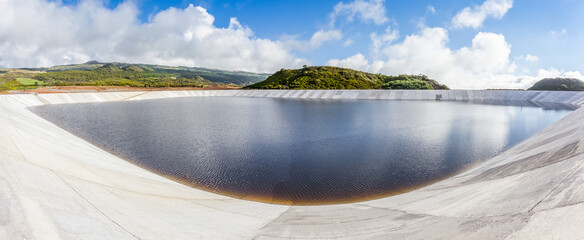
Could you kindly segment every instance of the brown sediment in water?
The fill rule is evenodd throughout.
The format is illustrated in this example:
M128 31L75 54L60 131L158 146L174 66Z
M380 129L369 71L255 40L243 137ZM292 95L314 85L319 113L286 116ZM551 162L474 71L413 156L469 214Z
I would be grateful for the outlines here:
M469 166L476 166L477 162L468 166L454 173L430 181L422 182L413 186L406 186L395 189L388 190L380 193L368 194L354 197L338 198L300 199L278 198L273 196L261 195L255 194L251 192L247 193L230 191L224 191L217 189L206 187L191 180L190 181L188 176L179 176L173 173L164 173L147 165L122 154L110 151L96 143L91 143L94 145L118 157L139 167L154 173L160 176L181 184L200 190L238 199L259 202L268 204L292 206L312 206L327 205L346 204L380 199L410 192L421 188L444 180L456 175L469 169ZM479 161L480 163L484 161Z
M338 204L345 204L379 199L394 196L408 192L430 185L444 179L433 181L415 186L406 187L392 190L382 193L356 197L336 199L320 199L316 200L312 199L295 199L275 198L272 196L262 196L249 194L244 196L242 193L229 192L212 189L207 189L184 180L180 180L174 177L164 176L167 178L180 183L197 189L239 199L279 205L304 206L331 205Z
M276 198L272 196L264 196L251 193L246 194L234 192L217 190L205 187L183 178L179 178L174 175L164 174L157 173L155 170L147 168L148 170L166 178L190 187L213 193L238 199L265 203L269 204L295 206L311 206L328 205L345 204L361 202L375 200L403 194L409 192L440 182L453 177L476 167L490 159L488 158L467 165L459 170L450 174L428 181L422 182L413 186L406 186L395 189L388 190L381 193L378 193L353 197L341 198L319 199L298 199ZM132 161L135 164L140 165Z
M442 178L420 183L414 186L405 186L398 189L392 189L384 192L354 197L340 198L333 198L325 199L327 198L315 199L299 199L277 198L270 196L261 195L250 193L233 192L229 191L223 191L202 186L183 178L179 178L170 174L161 174L152 169L146 168L146 169L166 178L184 185L197 189L213 193L238 199L265 203L269 204L295 206L312 206L327 205L346 204L380 199L398 195L413 191L425 187L452 177L468 169L469 168L464 168L464 169L455 173L442 177ZM144 167L139 165L137 166Z

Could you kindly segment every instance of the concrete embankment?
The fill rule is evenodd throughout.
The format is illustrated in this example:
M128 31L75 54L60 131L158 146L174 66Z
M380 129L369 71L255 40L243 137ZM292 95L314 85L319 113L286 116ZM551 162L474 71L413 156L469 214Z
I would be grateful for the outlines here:
M584 239L581 217L584 213L584 133L584 108L579 108L548 128L509 150L465 172L448 179L405 194L376 200L349 204L322 206L280 206L229 198L184 186L135 166L96 147L28 111L26 107L51 104L117 101L130 101L176 97L217 96L343 99L435 100L521 102L543 106L558 104L583 105L584 92L480 91L455 90L451 91L302 90L296 91L230 90L224 91L134 92L25 95L0 95L0 239L207 239L340 238L471 239L476 238L497 239L506 238L529 239Z

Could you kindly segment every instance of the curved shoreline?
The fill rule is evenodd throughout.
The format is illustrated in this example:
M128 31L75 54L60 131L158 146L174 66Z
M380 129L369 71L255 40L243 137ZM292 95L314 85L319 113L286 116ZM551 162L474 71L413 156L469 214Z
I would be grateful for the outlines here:
M434 100L440 94L441 100L529 102L543 107L555 104L583 105L584 92L489 91L445 90L412 91L356 90L220 90L213 91L127 92L0 96L0 229L0 239L35 238L41 239L52 238L74 239L78 238L165 239L226 238L230 239L275 238L505 238L584 238L578 224L584 211L584 171L581 167L584 157L584 108L578 109L546 129L507 151L465 172L448 179L402 195L358 203L322 206L280 206L229 198L184 186L144 170L112 155L74 136L26 110L28 106L69 103L142 100L176 97L203 96L275 97L292 98L349 99Z

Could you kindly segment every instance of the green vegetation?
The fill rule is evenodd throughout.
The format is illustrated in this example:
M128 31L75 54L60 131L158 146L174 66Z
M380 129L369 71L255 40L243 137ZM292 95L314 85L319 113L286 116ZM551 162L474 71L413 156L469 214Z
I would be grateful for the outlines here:
M123 68L126 71L143 72L148 70L146 70L144 69L135 65L129 65ZM148 71L153 71L154 70L150 70Z
M37 86L42 85L45 83L43 82L35 79L27 78L17 78L16 81L22 85L29 86Z
M410 75L388 76L380 74L373 74L344 68L324 66L318 66L314 67L305 67L301 69L283 69L277 72L264 81L245 87L252 89L448 89L448 87L440 84L424 75Z
M95 72L97 72L103 74L107 74L111 73L122 72L123 70L111 63L107 63L109 64L106 64L93 70Z
M141 87L202 87L210 85L245 85L255 83L266 79L269 75L237 71L229 71L201 68L173 67L157 65L114 63L101 63L94 60L83 64L66 65L43 68L0 69L0 92L12 90L34 88L40 86L118 86Z
M91 61L81 64L64 65L60 66L54 66L49 68L43 69L38 69L41 70L45 70L48 72L60 71L75 70L92 70L99 67L103 66L105 64L95 61Z
M56 66L48 68L6 69L0 69L0 91L35 88L41 86L116 86L139 87L202 87L219 84L250 85L245 88L264 89L449 89L444 85L440 84L424 75L408 75L390 76L368 73L345 68L331 67L306 67L292 70L283 69L271 75L236 71L229 71L201 68L175 67L155 65L119 63L103 63L91 61L83 64Z
M538 90L559 91L584 91L584 82L578 79L568 78L548 78L540 80L536 83L530 88L527 90Z
M435 89L432 85L425 81L419 80L395 80L386 83L382 85L382 88L387 89Z
M108 65L113 65L121 69L128 71L140 71L175 74L184 78L196 78L197 76L214 83L221 84L227 84L244 85L256 83L265 80L270 74L253 73L238 71L230 71L214 69L183 67L175 67L158 65L140 64L116 63L105 64L94 61L90 61L83 64L56 66L45 69L42 68L33 70L51 72L69 71L78 70L87 71L96 69Z
M141 87L201 87L205 85L212 84L213 82L206 80L199 76L192 76L186 77L176 73L157 72L147 71L137 66L131 65L122 69L113 64L109 63L89 71L77 70L70 70L66 71L42 73L35 76L35 79L42 81L49 85L60 86L78 85L79 86L118 86Z
M17 69L2 69L0 72L0 92L2 92L19 89L28 89L37 87L39 85L43 84L37 80L33 79L34 76L40 72L27 70ZM38 82L38 85L35 85L34 81Z
M16 80L11 80L11 81L4 79L0 79L0 92L1 92L18 89L19 87L22 88L22 85Z
M197 76L215 83L225 84L229 84L244 85L255 83L265 80L270 74L260 74L236 71L236 72L198 68L172 67L152 67L158 72L163 72L167 73L178 74L183 77L190 78Z

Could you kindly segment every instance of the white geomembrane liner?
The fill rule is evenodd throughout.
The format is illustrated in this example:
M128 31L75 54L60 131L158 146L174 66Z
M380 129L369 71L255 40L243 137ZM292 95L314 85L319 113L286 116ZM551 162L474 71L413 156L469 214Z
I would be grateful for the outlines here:
M426 187L402 195L359 203L322 206L283 206L240 200L209 193L179 184L135 166L96 147L28 111L25 107L47 104L141 100L193 96L236 96L259 97L433 100L441 93L442 100L528 101L544 107L559 103L579 105L584 103L584 92L430 90L426 91L336 90L309 91L299 90L224 90L220 91L202 91L90 93L0 96L0 239L219 239L328 238L469 239L478 238L497 239L504 238L527 239L539 238L584 239L581 225L584 212L584 170L581 165L584 159L584 108L578 109L551 126L520 144L464 173Z

